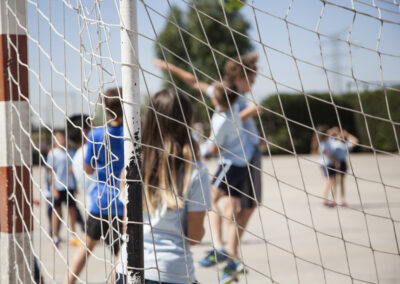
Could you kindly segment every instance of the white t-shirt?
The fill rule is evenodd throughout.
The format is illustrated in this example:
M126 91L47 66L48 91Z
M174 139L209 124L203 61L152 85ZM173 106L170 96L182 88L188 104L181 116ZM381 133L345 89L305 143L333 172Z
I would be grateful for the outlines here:
M343 141L335 139L331 139L333 140L330 140L330 144L332 151L332 153L335 158L336 159L341 162L346 160L347 154L348 154L347 150L348 148L348 151L351 151L353 147L351 142L349 141Z
M59 148L53 148L48 154L46 161L48 169L53 169L53 180L55 187L58 191L65 191L68 187L68 190L75 190L76 186L73 174L70 172L70 168L72 165L72 161L70 157L74 156L72 151L68 151L69 157L68 157L66 151Z
M327 154L328 154L332 155L333 153L331 145L332 139L333 138L328 138L328 139L324 141L320 141L319 152L320 156L319 161L321 165L326 166L332 166L333 163L329 158Z
M89 175L85 172L83 166L85 154L87 153L87 144L85 144L76 151L73 160L72 168L76 183L79 189L84 190L85 196L85 207L90 209L91 203L91 193L92 189L96 186L96 179L95 174Z
M255 122L253 117L248 117L243 123L243 128L247 131L242 131L241 135L243 136L247 136L247 143L246 147L258 147L259 141L260 143L259 137L259 133ZM239 112L243 111L244 109L248 107L248 103L245 98L244 94L240 94L237 99L235 103L239 106ZM207 88L206 93L206 95L211 98L212 97L215 90L215 86L211 85Z
M210 183L206 168L199 162L193 166L190 182L185 197L185 207L178 210L171 210L167 209L166 205L161 205L154 213L149 215L144 212L144 225L143 229L144 233L144 251L145 279L149 280L173 283L190 283L195 282L195 271L189 242L184 237L186 234L186 212L201 212L206 210L211 207L210 194ZM126 262L127 258L126 249L126 242L122 246L120 260L116 270L120 273L126 274ZM159 280L159 272L161 278Z
M254 147L246 147L247 143L247 136L243 135L241 131L242 127L242 121L239 115L239 106L236 104L232 104L231 111L223 112L215 112L212 118L211 123L212 131L209 140L208 140L200 146L200 151L202 156L207 156L209 153L212 145L215 145L220 148L221 156L219 160L219 164L231 164L235 166L242 167L247 165L246 161L250 161L254 152Z

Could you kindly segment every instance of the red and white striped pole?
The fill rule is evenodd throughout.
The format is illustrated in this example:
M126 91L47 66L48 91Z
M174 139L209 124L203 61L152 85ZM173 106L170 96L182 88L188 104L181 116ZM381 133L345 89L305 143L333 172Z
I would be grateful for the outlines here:
M32 193L30 171L31 164L30 147L30 117L28 97L28 69L23 65L27 63L26 8L25 0L0 0L0 253L1 257L0 264L0 283L31 283L33 279L33 263L31 250L30 237L33 227L30 208Z

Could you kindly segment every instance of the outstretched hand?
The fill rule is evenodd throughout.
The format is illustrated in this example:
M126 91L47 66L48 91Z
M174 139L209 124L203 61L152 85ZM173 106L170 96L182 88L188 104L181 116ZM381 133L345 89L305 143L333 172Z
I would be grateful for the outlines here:
M165 61L160 59L152 58L151 60L156 68L160 69L161 70L166 70L168 69L167 65Z

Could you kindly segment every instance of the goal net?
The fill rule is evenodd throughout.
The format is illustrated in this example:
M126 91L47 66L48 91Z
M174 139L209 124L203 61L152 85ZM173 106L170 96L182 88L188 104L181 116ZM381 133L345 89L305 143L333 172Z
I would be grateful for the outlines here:
M134 278L124 276L132 271L149 280L168 283L286 283L400 283L400 174L399 170L400 98L400 4L395 0L289 0L285 1L173 0L110 1L88 0L0 0L1 16L0 140L1 152L0 209L1 283L60 283L74 280L78 283L127 283Z

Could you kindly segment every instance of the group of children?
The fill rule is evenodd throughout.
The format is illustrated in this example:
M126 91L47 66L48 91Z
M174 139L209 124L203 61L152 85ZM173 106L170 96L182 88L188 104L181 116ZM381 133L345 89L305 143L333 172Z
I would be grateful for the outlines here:
M346 159L348 154L358 142L358 139L344 129L342 131L337 127L328 128L330 127L323 125L317 127L317 134L319 145L318 149L320 156L320 162L324 178L323 187L323 205L330 207L334 207L336 204L335 200L336 196L336 182L337 184L336 176L340 176L341 196L341 205L346 206L347 204L345 196L345 178L347 170L347 164ZM329 201L328 198L329 192L331 192L333 201Z
M156 66L179 77L191 87L210 97L215 109L211 122L211 132L209 137L199 145L198 134L194 133L192 104L188 97L177 89L164 89L152 96L142 126L142 157L141 176L143 180L143 203L144 259L146 283L197 283L194 271L194 264L190 246L199 244L205 233L203 223L208 211L214 247L197 263L206 268L226 261L220 283L231 283L244 269L238 251L240 240L251 216L261 199L261 164L260 137L253 118L263 110L254 103L248 103L244 95L250 91L256 76L258 58L256 54L246 54L226 62L222 80L211 85L200 81L193 74L161 60L153 60ZM79 137L78 146L75 156L66 153L65 136L55 131L54 148L48 155L47 163L52 166L49 172L52 201L55 211L53 233L56 243L58 238L60 207L63 202L68 202L72 231L76 220L75 186L85 190L85 204L89 213L82 239L85 243L75 253L63 283L74 283L98 241L103 238L111 248L117 264L115 278L116 283L126 283L127 265L127 247L123 236L124 212L127 206L134 206L123 202L121 198L121 176L124 165L123 115L121 102L122 89L115 88L105 91L104 98L108 125L90 130L86 127L86 116L71 118L72 128L68 130L72 137ZM340 174L342 190L342 205L346 205L344 194L344 175L347 169L346 158L348 152L358 141L356 137L338 128L319 127L317 130L321 163L325 179L323 195L325 205L332 207L336 203L328 201L329 188L335 198L336 174ZM213 178L209 180L208 171L200 161L217 154L219 166ZM222 234L222 221L226 222L227 246L225 250ZM221 200L223 204L222 213L219 207Z
M155 60L156 66L164 70L168 68L192 87L210 97L216 110L212 118L210 137L200 145L193 127L193 108L188 96L175 89L165 89L152 96L142 126L142 161L141 174L143 181L145 283L197 283L190 246L200 244L205 232L203 224L207 211L210 218L214 247L198 264L207 267L226 261L220 283L228 283L244 270L238 253L239 241L253 212L261 198L261 153L259 149L259 136L253 117L262 110L254 104L249 104L244 96L253 85L256 74L258 57L254 54L248 54L226 61L223 81L211 85L197 81L193 75L166 62ZM122 89L114 88L106 91L104 95L105 108L107 116L107 126L94 128L90 132L86 127L86 115L80 121L70 118L71 127L68 132L78 145L75 155L67 151L65 136L59 131L54 132L54 146L48 155L50 195L49 202L54 209L53 226L54 241L58 244L59 240L58 234L62 202L68 203L72 231L74 231L76 216L76 187L85 190L85 203L88 213L82 244L75 253L63 283L74 283L98 241L103 238L110 246L117 262L115 282L125 284L127 271L126 254L126 245L123 241L124 210L126 206L121 198L121 176L124 164L123 112L121 103ZM219 167L212 181L209 180L208 172L200 160L217 154ZM222 220L227 222L227 249L225 249L222 237ZM219 200L223 200L223 211L219 210Z

